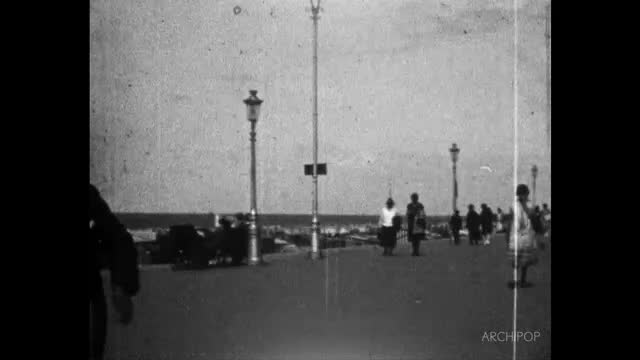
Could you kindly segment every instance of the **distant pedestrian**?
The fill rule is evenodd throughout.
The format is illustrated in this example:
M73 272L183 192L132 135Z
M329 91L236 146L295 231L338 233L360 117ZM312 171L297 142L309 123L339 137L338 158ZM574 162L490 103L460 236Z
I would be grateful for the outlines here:
M380 238L381 244L384 249L383 256L391 256L396 245L398 228L397 227L397 220L393 220L398 218L398 212L395 207L395 203L391 197L386 201L386 206L382 210L379 220L380 232Z
M469 245L478 245L482 237L481 226L481 220L480 215L476 212L473 204L468 204L468 212L466 216L466 226L468 230L469 236Z
M544 228L542 212L539 206L535 206L535 207L531 216L532 226L532 228L536 234L537 235L543 235L544 233Z
M544 202L542 211L543 221L545 229L545 235L550 235L551 225L551 212L549 208L547 203L545 203Z
M508 249L509 246L510 237L511 231L511 227L513 223L513 220L515 216L514 212L513 207L509 206L509 212L507 216L505 216L505 221L504 223L506 236L505 237L505 244Z
M417 193L413 193L411 196L411 201L407 206L407 210L406 215L407 219L408 233L409 240L412 244L412 256L419 256L420 241L425 240L426 238L426 216L423 205L418 201L419 197Z
M541 250L544 250L545 245L544 241L545 231L544 220L542 211L539 206L535 206L533 213L531 217L532 226L536 239L538 245Z
M111 294L112 301L120 322L126 324L131 322L133 315L133 306L131 298L139 291L139 281L137 252L131 235L115 216L96 188L90 184L89 189L89 268L90 279L89 284L90 322L89 327L90 337L90 359L102 359L104 355L107 326L107 308L101 272L103 265L110 271Z
M241 213L237 213L234 218L224 217L219 220L221 230L219 233L220 238L219 247L216 256L216 263L225 264L230 256L232 265L242 265L244 259L247 255L248 251L248 225L246 221L246 215Z
M459 210L455 210L454 214L451 217L449 223L450 230L453 238L453 241L455 245L459 245L460 237L460 231L462 228L462 219L459 214Z
M519 184L516 192L517 200L517 206L514 219L512 220L508 251L509 258L512 266L520 271L520 279L512 285L516 287L526 287L530 286L526 279L528 267L534 265L538 262L536 237L532 225L532 218L533 213L527 204L529 193L528 187L523 184Z
M496 215L496 233L499 233L503 231L504 229L503 220L504 222L504 215L501 209L502 208L497 208Z
M484 202L481 206L481 215L480 213L482 231L483 245L489 245L491 240L491 236L493 232L493 214L491 210Z

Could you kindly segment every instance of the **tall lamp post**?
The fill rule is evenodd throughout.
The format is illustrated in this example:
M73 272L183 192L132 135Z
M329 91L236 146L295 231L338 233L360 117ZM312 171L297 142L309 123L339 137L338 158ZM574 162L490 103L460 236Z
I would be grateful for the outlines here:
M313 188L312 221L312 228L311 245L310 258L315 260L321 258L319 250L319 232L318 209L318 176L317 172L318 158L318 103L317 99L318 87L317 55L318 45L318 23L320 7L320 0L316 0L317 4L310 0L313 24L313 172L312 176Z
M535 206L536 202L536 180L538 173L538 167L535 165L533 165L531 169L532 179L532 205Z
M250 140L251 144L251 204L249 225L248 265L259 265L262 261L257 222L257 202L256 179L256 157L255 153L256 133L256 125L259 115L260 107L263 100L257 98L257 90L250 90L250 96L243 101L247 107L247 117L251 124Z
M458 159L458 155L460 150L454 142L449 150L451 157L452 163L453 185L453 193L452 206L454 214L457 209L458 186L457 185L457 175L456 170L457 172L456 164Z

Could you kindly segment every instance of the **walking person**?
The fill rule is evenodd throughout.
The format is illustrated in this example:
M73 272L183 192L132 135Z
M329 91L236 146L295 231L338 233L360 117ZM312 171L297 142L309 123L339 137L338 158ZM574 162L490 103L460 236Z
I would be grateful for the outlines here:
M380 232L380 238L381 244L384 249L383 256L391 256L394 248L395 248L397 239L398 223L398 212L395 207L395 203L391 197L386 201L386 205L382 210L379 220Z
M544 230L543 217L542 212L539 206L535 206L535 207L531 216L532 226L532 228L536 234L537 235L542 235L544 234Z
M479 241L480 241L482 237L481 226L481 220L480 215L476 212L473 204L468 204L468 212L466 216L466 226L468 230L469 235L469 245L479 245Z
M498 207L496 213L496 233L501 233L504 229L503 220L504 222L504 215L501 209L501 208Z
M459 210L455 210L454 214L451 217L449 223L450 230L453 238L454 245L459 245L460 237L460 231L462 228L462 219L459 214Z
M426 238L426 216L423 205L418 201L419 197L417 193L413 193L411 196L411 201L407 206L407 210L406 215L407 219L408 233L409 240L412 245L412 256L419 256L420 241L427 239Z
M482 231L483 245L490 245L491 236L493 232L493 213L487 205L483 203L481 206L481 215L480 213Z
M133 306L131 298L139 291L139 279L137 259L137 254L132 237L111 211L95 187L89 184L89 201L89 269L90 282L89 291L90 313L90 359L100 360L104 357L107 326L107 308L101 272L103 265L108 268L110 272L111 292L112 302L122 324L130 324L133 314Z
M511 230L511 229L514 217L514 212L513 207L510 206L508 216L505 217L505 234L506 232L505 240L505 244L508 249L509 246Z
M533 211L533 215L531 216L532 228L534 232L536 239L537 244L540 250L544 250L545 246L544 242L545 230L543 214L539 206L535 206Z
M519 184L516 192L517 200L517 205L515 214L515 218L511 221L508 252L509 259L512 266L520 271L520 279L515 282L508 285L511 287L529 287L531 284L527 280L527 271L530 266L534 265L538 262L536 237L533 229L531 216L534 214L527 204L529 193L528 187L523 184Z
M542 212L543 220L545 231L545 236L546 236L550 237L551 223L551 212L549 208L547 203L544 203L543 206Z

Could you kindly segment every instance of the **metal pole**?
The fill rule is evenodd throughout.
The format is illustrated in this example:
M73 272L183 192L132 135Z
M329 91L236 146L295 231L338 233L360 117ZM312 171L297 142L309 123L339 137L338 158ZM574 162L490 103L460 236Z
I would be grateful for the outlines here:
M456 144L454 142L449 150L451 156L452 166L452 179L453 183L452 200L452 206L453 214L457 209L457 199L458 195L457 178L457 163L459 151L460 151Z
M248 261L249 265L257 265L261 263L261 258L259 242L259 237L257 223L257 201L256 178L256 151L255 147L256 139L256 133L255 129L256 125L256 121L251 121L251 130L250 134L251 150L251 204L249 224L249 257Z
M457 163L453 162L452 170L453 174L453 197L452 202L453 212L454 214L457 207L456 181L457 171L456 164Z
M312 221L311 256L312 259L316 259L320 258L319 247L319 232L318 209L318 176L317 172L318 154L318 118L317 95L318 84L317 83L317 46L318 48L317 35L318 27L317 22L319 18L319 1L317 6L311 6L313 24L313 173L312 177L313 181L313 198Z

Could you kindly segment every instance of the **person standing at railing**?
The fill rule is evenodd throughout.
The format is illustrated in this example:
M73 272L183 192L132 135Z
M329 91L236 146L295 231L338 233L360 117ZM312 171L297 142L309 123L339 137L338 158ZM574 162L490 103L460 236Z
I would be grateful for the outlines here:
M383 256L391 256L392 252L396 245L397 239L397 233L399 229L397 221L399 213L395 207L395 203L391 197L387 199L386 206L382 209L378 224L380 227L380 239L381 245L384 249Z
M420 241L426 239L426 216L423 204L418 201L419 197L417 193L413 193L411 196L411 201L407 206L407 210L406 214L408 231L408 238L412 245L413 250L412 252L412 256L419 256L419 251Z

